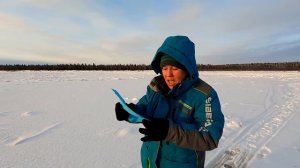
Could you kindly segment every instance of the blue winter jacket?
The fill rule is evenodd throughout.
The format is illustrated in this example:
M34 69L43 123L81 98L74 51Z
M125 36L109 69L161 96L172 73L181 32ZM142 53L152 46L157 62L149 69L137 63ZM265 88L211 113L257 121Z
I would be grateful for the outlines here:
M195 59L194 43L184 36L173 36L167 38L157 52L151 64L152 67L156 73L161 73L161 69L159 65L162 53L171 56L185 67L188 72L188 78L171 90L168 89L161 75L155 77L147 87L147 93L139 101L136 106L136 112L148 118L168 118L170 125L166 139L162 141L156 141L144 142L141 149L141 160L143 168L189 168L204 167L205 151L211 150L216 148L221 137L224 125L224 117L221 111L220 103L216 92L213 88L198 77L198 72Z

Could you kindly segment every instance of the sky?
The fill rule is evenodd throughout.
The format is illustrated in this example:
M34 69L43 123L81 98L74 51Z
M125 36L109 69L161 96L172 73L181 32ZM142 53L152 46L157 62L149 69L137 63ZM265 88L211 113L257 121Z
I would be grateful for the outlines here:
M150 64L155 53L167 36L182 35L188 36L195 43L196 55L197 64L223 64L269 62L281 62L300 61L300 0L294 0L199 0L166 0L162 1L154 0L150 1L146 0L0 0L0 64L67 64L71 63L104 64Z

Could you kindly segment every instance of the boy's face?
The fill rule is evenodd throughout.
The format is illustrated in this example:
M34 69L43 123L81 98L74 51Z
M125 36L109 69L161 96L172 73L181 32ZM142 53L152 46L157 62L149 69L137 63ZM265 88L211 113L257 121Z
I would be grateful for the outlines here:
M168 65L162 67L162 74L167 85L170 89L173 89L173 87L180 83L186 78L187 74L187 72L174 66Z

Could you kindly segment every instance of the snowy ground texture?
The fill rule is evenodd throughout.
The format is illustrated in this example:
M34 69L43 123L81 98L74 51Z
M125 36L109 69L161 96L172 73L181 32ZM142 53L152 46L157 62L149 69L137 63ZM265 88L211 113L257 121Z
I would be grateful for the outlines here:
M146 90L146 86L155 74L151 71L135 72L106 72L100 71L88 72L78 71L52 72L42 71L38 72L28 71L17 72L0 72L0 168L94 168L98 167L113 168L140 168L140 154L141 136L138 132L139 124L131 124L115 121L114 106L117 100L110 88L115 88L125 97L127 102L136 103ZM282 167L289 168L300 167L300 72L200 72L200 77L212 85L218 92L226 120L223 136L218 149L207 152L206 167L249 167L253 168Z

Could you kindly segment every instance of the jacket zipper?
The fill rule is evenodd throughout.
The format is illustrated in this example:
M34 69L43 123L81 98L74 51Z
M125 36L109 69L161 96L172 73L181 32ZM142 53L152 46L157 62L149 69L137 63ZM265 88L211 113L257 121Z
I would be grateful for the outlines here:
M150 158L148 156L147 163L147 168L150 168Z
M194 151L196 155L196 164L198 168L199 166L199 157L197 151Z

